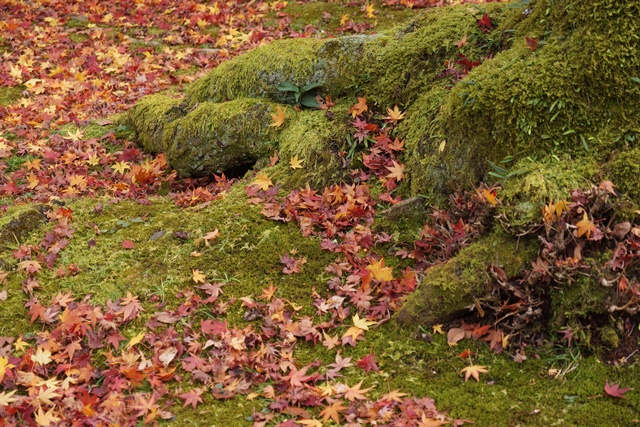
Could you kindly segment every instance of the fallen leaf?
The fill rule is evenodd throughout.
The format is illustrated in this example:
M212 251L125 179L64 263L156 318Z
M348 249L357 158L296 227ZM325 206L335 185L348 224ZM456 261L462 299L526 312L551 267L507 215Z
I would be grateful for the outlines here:
M452 346L456 346L459 341L465 337L465 332L463 329L459 328L453 328L448 331L447 336L447 340L449 345Z
M261 172L256 175L256 177L252 183L253 185L257 185L258 187L264 191L265 191L270 187L274 185L268 176L265 173Z
M462 369L460 372L464 372L465 374L465 382L471 377L472 377L477 381L479 381L479 377L481 373L487 373L488 371L485 366L476 365L472 365Z
M279 106L277 108L277 112L275 113L271 113L271 118L272 116L273 121L270 125L270 127L275 127L277 128L282 126L285 120L285 113L283 109Z
M303 168L302 163L303 165L304 159L299 159L297 154L290 159L290 167L293 169L299 169Z
M633 389L629 388L620 388L620 384L611 383L610 385L607 379L605 386L604 385L604 390L606 394L612 397L621 398L625 398L624 394Z

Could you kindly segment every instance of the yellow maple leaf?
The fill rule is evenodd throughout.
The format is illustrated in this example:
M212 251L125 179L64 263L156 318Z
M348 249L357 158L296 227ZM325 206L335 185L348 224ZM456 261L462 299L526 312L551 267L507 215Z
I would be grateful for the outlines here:
M42 409L42 407L38 407L38 411L35 415L35 421L39 426L46 427L57 423L61 418L54 415L54 407L45 413Z
M370 272L373 279L380 281L392 281L393 279L392 268L385 266L385 261L383 257L378 261L373 260L371 264L366 267Z
M7 393L5 392L1 392L0 395L0 407L5 407L14 402L18 400L18 399L12 397L17 391L18 390L14 390L12 391Z
M51 356L51 352L47 350L43 350L41 347L37 349L35 354L31 355L31 360L36 363L38 363L42 365L46 365L52 361Z
M206 278L204 274L199 270L195 269L192 274L193 274L192 278L195 283L204 283Z
M29 344L22 340L22 337L18 337L18 338L13 344L13 345L17 352L18 351L23 351L30 346Z
M367 19L368 18L375 18L374 12L376 12L375 8L375 3L371 2L373 3L368 4L365 9Z
M277 111L276 113L272 113L271 116L273 120L269 127L276 127L276 128L280 127L284 123L285 117L285 113L283 109L279 106L277 107Z
M374 321L369 321L365 319L361 319L358 314L355 314L352 319L353 321L354 326L362 330L369 330L369 327L377 323Z
M350 20L350 17L346 14L342 14L340 21L340 25L343 26Z
M471 377L472 377L477 381L479 381L479 377L481 373L487 373L488 371L485 366L476 365L472 365L462 369L460 372L464 372L465 374L465 382Z
M394 123L394 124L403 119L406 113L400 111L397 105L395 105L394 109L387 108L387 110L388 116L384 117L385 119L390 121Z
M82 139L84 136L84 132L82 129L78 129L74 132L68 131L66 136L63 138L68 139L69 139L73 141L77 141Z
M406 166L399 163L392 159L393 165L392 167L386 167L391 173L387 174L386 177L392 179L390 178L395 178L398 182L406 178L405 174L404 173L405 167Z
M299 159L297 154L291 158L290 161L290 167L293 169L299 169L303 168L302 163L303 165L304 159Z
M128 349L132 347L141 342L145 335L145 332L143 331L131 338L126 348Z
M590 238L591 233L595 228L595 224L589 220L588 216L586 212L584 212L582 220L576 223L577 229L577 236L580 237L586 234L586 238Z
M117 162L113 165L110 167L116 172L122 174L124 174L127 169L131 169L129 165L124 161L120 161L122 162Z
M10 369L16 367L12 364L10 364L7 357L0 357L0 383L2 382L5 375L7 369Z
M256 177L252 183L253 185L257 185L264 191L265 191L271 186L273 186L273 184L269 177L265 174L265 173L261 172L256 175Z
M442 331L443 324L437 324L432 326L433 332L435 334L444 334L443 329Z

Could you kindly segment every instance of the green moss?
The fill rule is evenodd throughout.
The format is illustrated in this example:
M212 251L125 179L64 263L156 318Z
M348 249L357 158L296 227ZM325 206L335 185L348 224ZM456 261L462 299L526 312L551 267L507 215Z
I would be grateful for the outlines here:
M138 101L135 106L128 111L126 122L134 130L137 140L145 150L151 153L160 153L166 151L167 147L164 144L163 135L166 124L185 114L176 107L179 101L172 97L162 94L157 94L145 97Z
M618 155L612 156L614 159L607 163L604 168L608 179L612 181L620 192L631 200L637 205L640 204L640 189L638 185L638 176L640 176L640 147L635 147L628 150L621 151Z
M575 189L582 188L597 177L598 166L595 161L574 162L570 158L558 159L550 159L546 162L536 161L526 158L511 167L506 177L502 182L503 187L499 192L498 196L502 203L499 208L508 220L510 225L514 227L524 226L539 222L541 218L541 209L544 204L570 199L570 192Z
M581 4L569 1L537 1L530 16L521 21L509 19L516 34L512 47L472 70L464 81L454 87L444 104L438 120L441 124L441 134L446 138L449 158L442 159L445 169L459 180L473 183L483 178L487 170L486 159L496 162L509 155L518 159L534 154L543 155L569 153L574 159L590 157L601 163L617 145L616 133L634 134L638 132L639 111L629 106L637 104L640 94L640 87L630 78L640 73L640 58L635 47L635 35L630 40L628 34L638 34L638 22L631 17L639 12L637 2L603 0ZM528 50L523 36L537 35L542 43L535 51ZM606 9L609 17L605 21L594 18ZM458 168L461 162L465 162L465 169ZM612 40L616 40L615 48L610 48ZM592 21L584 16L594 16Z
M554 317L552 320L554 326L562 327L568 324L576 324L578 320L592 314L602 314L607 313L607 302L609 290L599 284L597 279L589 276L579 276L577 280L559 287L554 287L551 292L551 298L553 307ZM588 265L597 263L586 260Z
M301 87L311 82L324 82L323 76L314 74L315 54L323 42L316 39L293 39L273 42L250 51L243 55L223 63L213 70L206 76L189 87L186 94L186 102L188 106L192 106L197 102L209 101L214 102L220 102L231 99L250 97L266 98L283 101L283 95L276 88L281 82L289 82L297 86Z
M167 161L183 176L207 176L214 172L218 173L250 163L270 153L275 148L272 142L274 131L270 125L272 121L271 114L276 111L276 106L268 102L252 99L239 99L233 101L218 103L203 102L185 116L166 125L163 135L163 145L167 150Z
M24 86L18 86L10 87L0 86L0 106L9 105L16 101L21 97L24 90Z
M505 272L509 276L515 275L535 254L537 248L534 242L522 241L518 242L498 232L494 232L463 249L454 257L445 264L437 266L429 270L416 291L410 295L402 308L396 315L396 321L401 325L429 325L446 321L458 314L474 303L474 298L486 294L486 270L489 265L497 263Z

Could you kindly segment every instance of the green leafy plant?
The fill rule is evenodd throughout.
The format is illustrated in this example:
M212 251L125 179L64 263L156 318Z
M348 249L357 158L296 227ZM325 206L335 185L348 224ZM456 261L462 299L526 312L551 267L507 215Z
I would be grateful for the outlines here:
M317 93L316 90L324 84L317 82L306 85L301 88L289 82L283 82L278 85L277 89L286 94L287 101L294 105L307 107L310 108L319 108L320 106L316 98Z

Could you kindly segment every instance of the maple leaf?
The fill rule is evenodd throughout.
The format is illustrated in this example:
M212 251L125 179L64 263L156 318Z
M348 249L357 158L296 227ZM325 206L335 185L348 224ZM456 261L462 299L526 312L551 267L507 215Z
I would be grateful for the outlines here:
M482 18L477 21L483 33L484 32L489 32L493 27L493 25L490 17L486 12L482 17Z
M122 299L122 301L120 304L122 308L116 313L123 314L123 321L133 320L137 316L139 311L145 311L139 301L137 296L133 296L128 290L126 297Z
M0 382L1 384L3 380L7 369L11 369L15 367L13 364L10 364L7 357L0 357Z
M207 388L194 388L188 392L178 395L182 399L185 401L183 407L190 405L195 409L198 403L203 403L201 396L206 389Z
M297 154L291 158L290 161L290 167L293 169L299 169L303 168L302 163L303 165L304 159L299 159Z
M66 136L63 138L73 141L78 141L84 138L84 132L82 129L78 129L74 132L68 131Z
M197 269L193 269L195 270L192 270L192 280L196 283L205 283L206 277L203 272Z
M262 289L262 295L257 298L259 298L268 301L270 301L274 294L276 290L276 287L272 284L271 283L267 289Z
M0 407L6 407L12 403L17 401L18 399L12 397L16 392L17 394L17 390L13 390L13 391L6 393L8 392L0 392Z
M122 162L117 162L113 165L111 167L114 171L120 174L125 174L126 170L132 168L124 161L120 161Z
M320 412L320 416L322 416L325 423L331 418L336 424L340 424L340 414L342 410L346 409L348 408L341 403L343 402L339 400L334 402L331 406L326 407L323 411Z
M468 45L467 36L467 34L465 33L460 41L454 42L454 46L455 45L459 48Z
M270 127L274 127L278 128L283 125L283 124L285 120L285 113L283 109L279 106L277 108L277 112L275 113L271 113L271 118L272 116L273 121L270 125Z
M265 174L265 173L261 172L256 175L256 177L252 183L253 185L257 185L258 187L264 191L268 190L269 187L273 186L273 184L269 177Z
M330 350L339 345L340 341L337 336L332 337L328 335L323 330L323 335L325 339L322 341L322 345L326 347L326 348Z
M386 175L387 178L394 178L398 181L400 181L406 178L404 173L405 167L405 165L400 164L394 160L392 160L393 166L391 167L386 167L391 173Z
M122 248L127 249L134 249L135 247L133 241L129 240L124 240L121 245L122 245Z
M361 319L358 314L355 314L352 319L355 327L362 330L368 330L370 326L376 324L376 322L372 321L368 321L365 319Z
M525 38L526 44L531 51L535 51L537 49L538 45L538 39L531 37L525 36Z
M313 419L303 419L294 421L298 424L314 427L322 427L323 425L319 420Z
M366 111L368 111L368 109L366 97L358 97L358 103L357 103L350 108L349 113L352 114L352 118L354 118L358 115L360 115Z
M392 268L385 266L385 261L383 257L378 261L373 260L371 264L365 268L370 271L372 278L379 281L384 282L392 281L393 279Z
M485 366L476 365L472 365L464 368L459 372L465 372L465 382L471 377L472 377L477 381L479 381L479 377L481 373L487 373L488 371Z
M384 117L384 119L390 121L395 124L399 121L403 119L406 113L400 111L397 105L395 105L394 108L395 109L387 108L387 112L388 116Z
M367 4L365 8L366 17L370 19L376 18L375 17L374 12L376 12L375 8L374 10L375 5L374 2L370 2L372 3Z
M443 324L435 324L437 325L433 325L432 328L434 334L444 334L443 329L442 331Z
M605 393L610 396L618 398L625 398L624 394L633 389L629 388L619 388L620 384L611 383L610 385L607 379L604 389Z
M56 423L62 419L54 415L54 408L51 408L48 412L43 412L42 407L38 407L38 411L35 415L35 421L39 426L46 427Z
M382 395L379 400L384 401L394 401L400 403L402 402L402 397L407 396L407 394L403 393L396 389L396 390L391 391L388 393Z
M583 214L583 219L576 223L577 229L577 237L581 237L581 236L586 234L587 240L591 235L591 234L595 229L595 224L589 220L588 216L585 211Z
M362 379L359 383L352 387L347 387L346 391L343 396L350 401L359 400L365 400L366 398L365 393L372 389L373 387L362 389L360 388L363 382Z
M364 356L359 360L357 362L357 366L365 370L366 373L368 373L373 370L373 371L378 372L379 368L376 363L375 356L375 355L371 353L369 354Z
M49 364L52 360L51 357L52 353L51 352L40 347L38 347L35 354L31 355L31 359L32 361L41 365L45 365Z
M568 344L567 344L570 348L572 340L576 337L573 330L570 326L566 326L564 330L557 331L562 333L563 335L562 340L566 340Z
M430 417L428 419L425 413L423 413L421 418L418 424L418 427L437 427L445 425L450 424L448 421Z

